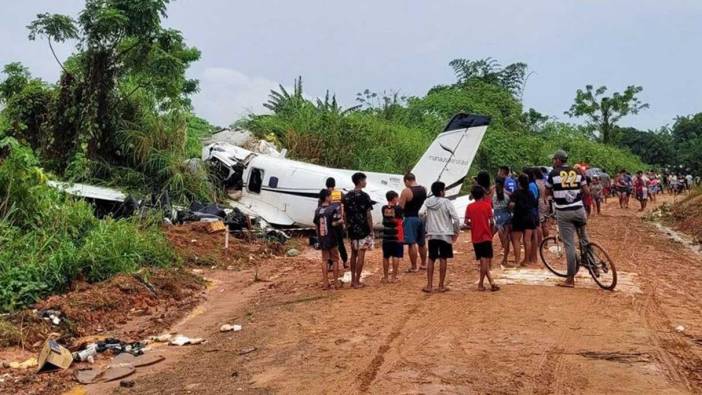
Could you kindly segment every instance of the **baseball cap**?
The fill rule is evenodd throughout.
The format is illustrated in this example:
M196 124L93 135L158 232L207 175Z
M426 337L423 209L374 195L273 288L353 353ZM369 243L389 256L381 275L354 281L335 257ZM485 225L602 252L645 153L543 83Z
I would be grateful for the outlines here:
M567 153L563 150L559 149L553 154L552 159L559 159L563 161L567 160L568 158L568 157Z

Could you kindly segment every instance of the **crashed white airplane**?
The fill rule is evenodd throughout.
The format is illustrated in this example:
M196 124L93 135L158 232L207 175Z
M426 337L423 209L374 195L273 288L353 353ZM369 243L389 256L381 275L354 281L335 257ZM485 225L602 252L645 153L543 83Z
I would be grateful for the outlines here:
M232 144L214 143L204 147L202 159L211 165L231 196L235 199L232 203L246 214L259 217L271 224L279 226L312 226L313 213L318 203L319 191L323 188L328 177L335 177L337 187L345 193L355 188L350 178L357 170L334 169L253 152ZM470 201L468 196L458 196L481 141L490 122L489 117L477 115L459 114L452 118L442 133L438 135L412 170L419 184L428 187L435 181L443 181L446 185L446 196L452 200L460 216ZM385 195L388 190L400 191L404 188L403 175L364 172L368 177L366 191L374 202L373 219L376 226L381 226L382 220L381 208L385 201Z

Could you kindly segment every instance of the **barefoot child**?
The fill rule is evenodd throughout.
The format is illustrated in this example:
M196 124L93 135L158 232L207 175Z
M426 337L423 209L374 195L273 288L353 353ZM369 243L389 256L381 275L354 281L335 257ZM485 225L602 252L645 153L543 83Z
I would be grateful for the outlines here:
M337 244L338 244L334 228L343 224L343 220L338 205L331 205L331 193L326 189L320 190L320 206L315 210L314 223L316 225L317 235L322 253L322 287L326 290L332 288L336 288L337 279L339 278L339 254ZM333 261L333 272L334 278L331 287L329 283L327 262Z
M453 257L453 248L452 244L456 241L460 230L460 220L451 201L444 196L445 190L445 183L439 181L432 183L431 190L433 196L426 200L425 204L427 209L426 230L426 235L428 239L428 250L429 260L427 268L427 285L422 291L430 293L433 291L433 281L434 265L437 258L440 262L439 292L445 292L449 290L445 286L445 280L447 269L447 260Z
M485 193L483 189L479 187L473 187L471 194L475 202L469 205L466 209L466 219L470 222L471 232L471 239L474 249L476 258L479 262L480 266L480 278L478 288L481 291L485 291L484 280L487 276L492 291L496 291L500 288L494 284L490 271L491 260L493 256L492 239L492 225L493 219L492 212L492 208L489 200L483 198Z
M399 195L394 191L387 191L386 196L388 204L382 207L383 219L383 240L382 244L383 258L383 283L392 282L397 282L397 277L399 264L399 260L403 258L404 239L403 230L403 215L401 207L399 205ZM388 278L390 262L392 260L392 271L390 279Z

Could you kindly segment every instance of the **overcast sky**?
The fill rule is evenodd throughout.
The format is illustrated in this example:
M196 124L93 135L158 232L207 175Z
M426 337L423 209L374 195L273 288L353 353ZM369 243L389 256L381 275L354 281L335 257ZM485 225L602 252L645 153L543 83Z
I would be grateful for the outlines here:
M321 97L328 88L347 106L355 104L355 94L367 88L377 92L398 90L405 95L422 95L435 84L452 82L455 78L447 62L458 57L476 59L491 56L503 64L525 61L534 73L529 79L524 96L524 105L566 121L563 113L571 104L576 90L590 83L620 90L633 83L644 87L641 99L652 107L621 123L645 129L671 124L676 115L702 112L702 0L513 0L491 1L449 0L364 0L346 1L318 0L274 1L180 0L171 4L166 24L182 31L189 44L202 50L202 59L189 70L191 76L200 79L200 91L194 99L195 112L217 125L226 125L251 111L259 112L269 90L279 83L290 86L297 75L302 75L305 94ZM60 72L45 42L28 42L26 26L39 12L55 12L75 15L82 7L82 0L0 0L0 64L21 60L34 74L53 82ZM71 50L70 45L58 49L63 59Z

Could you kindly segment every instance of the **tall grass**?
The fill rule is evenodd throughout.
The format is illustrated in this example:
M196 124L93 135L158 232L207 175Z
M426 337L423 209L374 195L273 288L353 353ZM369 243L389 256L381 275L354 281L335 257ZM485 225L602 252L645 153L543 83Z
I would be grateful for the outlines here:
M0 212L0 311L11 311L30 304L47 295L66 290L72 281L80 277L90 281L100 281L119 273L136 271L143 265L164 266L172 264L177 260L159 228L157 219L97 220L88 204L60 194L46 185L46 177L38 166L31 150L5 138L0 144L0 201L6 202Z

